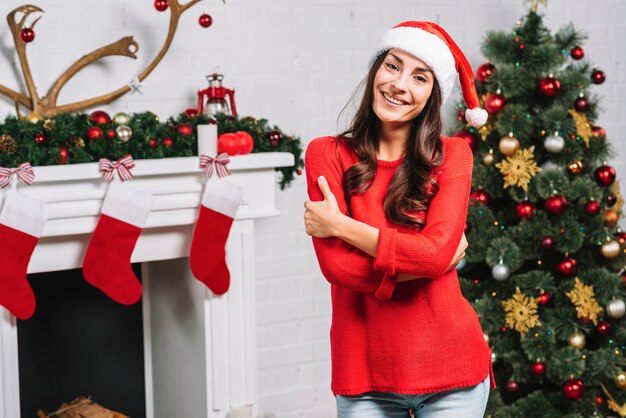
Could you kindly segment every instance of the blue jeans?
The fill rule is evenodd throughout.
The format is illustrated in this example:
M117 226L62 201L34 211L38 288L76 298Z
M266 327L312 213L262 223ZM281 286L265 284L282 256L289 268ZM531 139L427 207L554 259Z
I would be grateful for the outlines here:
M489 376L481 383L471 387L463 387L445 391L419 395L407 395L385 392L369 392L354 396L336 396L339 418L406 418L410 417L421 418L483 418L486 407L490 388L490 381Z

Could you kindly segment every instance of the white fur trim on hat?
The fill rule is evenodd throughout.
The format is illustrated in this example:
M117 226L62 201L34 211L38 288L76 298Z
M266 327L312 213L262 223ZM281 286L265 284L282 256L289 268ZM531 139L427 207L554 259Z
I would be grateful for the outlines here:
M437 36L419 28L411 27L395 27L390 29L383 35L376 48L369 62L370 67L379 55L388 50L395 48L402 50L418 58L426 63L434 73L440 87L442 98L442 104L446 102L452 91L457 74L455 60L447 44Z
M476 108L472 109L467 109L465 112L465 117L468 123L474 127L479 128L484 125L487 121L488 115L487 111L481 108Z

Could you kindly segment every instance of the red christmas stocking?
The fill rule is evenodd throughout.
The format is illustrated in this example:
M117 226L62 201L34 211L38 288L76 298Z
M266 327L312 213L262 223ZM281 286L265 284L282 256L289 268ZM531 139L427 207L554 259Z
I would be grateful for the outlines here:
M153 199L152 195L118 182L111 182L102 206L101 215L88 247L83 263L83 273L85 280L95 286L117 302L126 305L134 304L140 300L142 293L142 286L132 270L130 260L137 240L149 214Z
M190 253L190 264L193 275L202 282L214 293L218 295L224 294L228 290L230 282L230 274L227 267L225 257L225 246L234 217L241 202L243 191L241 187L226 180L214 177L207 179L198 217L193 235Z
M44 202L20 193L15 190L10 190L7 195L0 217L0 269L0 305L4 306L16 317L23 320L31 317L35 310L36 303L33 291L27 280L27 269L31 256L42 233L47 216Z

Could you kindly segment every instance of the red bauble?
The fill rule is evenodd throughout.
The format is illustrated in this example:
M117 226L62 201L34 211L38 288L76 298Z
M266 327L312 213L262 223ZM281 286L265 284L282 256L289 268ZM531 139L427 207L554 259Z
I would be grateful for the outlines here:
M69 154L69 150L65 147L60 147L58 151L58 156L56 162L59 164L67 164L69 160L70 155Z
M579 400L583 397L584 393L584 385L581 379L571 379L566 381L563 387L563 392L565 396L569 399L575 400Z
M500 112L504 107L506 103L506 98L502 95L497 93L493 93L488 95L487 100L486 98L484 108L491 114L496 114Z
M519 388L518 382L511 380L506 383L506 389L510 392L516 392Z
M602 127L598 126L592 126L592 132L594 137L597 138L605 138L606 136L606 132Z
M606 336L611 330L611 326L608 322L604 321L600 321L596 326L596 332L601 336Z
M154 5L155 9L161 12L166 11L169 6L169 1L167 0L155 0Z
M488 205L490 201L490 197L489 196L485 191L481 189L476 189L478 190L473 191L470 196L470 200L475 202L485 204L483 205Z
M589 109L589 104L588 100L584 97L580 97L575 101L574 106L577 112L585 112Z
M174 144L173 140L170 138L165 138L163 141L163 145L168 148L171 148Z
M535 207L532 202L526 200L517 204L516 208L516 212L517 216L521 219L526 219L530 218L533 214L535 209Z
M283 133L278 130L272 130L267 133L267 138L269 142L272 147L278 147L282 141L283 137Z
M149 139L149 143L148 143L150 148L156 148L158 144L156 140L154 139Z
M579 46L575 46L571 51L570 55L576 60L579 60L583 58L584 56L584 50Z
M614 168L607 165L603 165L599 167L594 171L594 176L598 184L603 187L607 187L613 184L615 180L616 176L616 172Z
M568 204L566 199L563 195L555 194L546 199L544 203L544 209L548 212L554 215L562 215L566 211Z
M89 116L89 120L91 124L96 125L102 125L106 124L111 123L111 119L107 112L98 110L100 111L95 111L90 114Z
M625 241L626 243L626 232L620 231L618 232L616 232L615 236L620 244L624 244Z
M603 397L598 395L598 396L595 397L595 402L597 406L602 406L604 403L604 399Z
M556 267L558 272L564 277L572 277L576 275L577 269L577 262L574 258L570 257L566 257L558 263Z
M462 139L466 141L474 153L478 145L478 137L474 134L465 129L459 131L454 134L454 136Z
M543 249L551 249L554 245L554 240L552 236L543 236L541 240L541 245Z
M606 199L608 208L609 207L613 207L617 201L617 197L615 195L611 194L609 194Z
M33 29L31 28L26 28L28 27L21 29L20 34L20 39L25 43L29 43L33 41L35 37L35 33Z
M606 77L604 72L600 70L594 69L592 72L591 77L591 81L595 84L601 84L605 81Z
M297 175L301 175L302 174L302 170L298 169L296 172Z
M196 109L194 108L189 108L184 110L184 114L188 117L190 118L198 116L198 113Z
M39 144L43 144L45 142L45 138L43 134L36 134L34 138L35 142L37 142Z
M587 214L591 216L595 216L595 215L599 214L600 210L601 210L601 206L599 202L595 200L590 200L590 201L586 203L584 209Z
M240 142L241 150L239 154L248 154L253 150L254 146L254 140L252 136L247 132L245 131L237 131L236 133L239 137L240 138Z
M544 292L537 296L536 300L537 300L538 305L543 306L547 305L550 301L551 299L550 295L546 292Z
M189 136L193 134L193 127L191 124L187 123L181 123L176 126L176 128L177 132L182 135L187 136Z
M476 73L478 81L483 83L488 82L490 77L496 72L496 68L493 64L489 63L485 63L481 65L480 65Z
M103 132L100 128L96 126L92 126L87 129L86 134L87 139L92 140L98 140L103 138Z
M234 133L225 133L218 136L218 152L226 152L230 155L238 155L247 154L251 152L254 146L254 141L252 136L247 132L243 131L239 131Z
M206 12L204 12L199 18L199 23L201 27L206 28L210 27L212 24L213 20L211 16Z
M532 372L536 375L543 375L545 372L545 363L541 362L537 362L532 365Z
M116 136L116 132L113 130L108 130L107 133L108 138L111 139L115 138Z
M546 97L550 97L550 98L554 97L559 93L560 89L560 81L552 77L548 77L541 80L539 84L539 90L542 95Z

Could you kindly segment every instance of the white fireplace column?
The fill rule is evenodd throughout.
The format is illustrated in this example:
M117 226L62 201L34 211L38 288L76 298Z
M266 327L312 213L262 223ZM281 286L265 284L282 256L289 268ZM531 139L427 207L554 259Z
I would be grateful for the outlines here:
M295 157L289 153L258 153L232 157L229 167L233 174L225 179L243 186L244 195L227 242L226 257L231 276L230 290L224 295L216 296L191 275L188 257L192 233L199 206L204 177L198 167L198 157L137 161L129 185L155 195L154 205L133 253L132 262L142 263L146 404L147 418L194 417L221 418L246 418L256 416L257 384L254 262L254 223L256 219L278 215L275 204L276 167L293 166ZM18 185L20 191L46 202L49 219L29 265L28 273L35 273L80 268L91 234L95 228L107 185L99 176L97 162L64 166L35 167L36 182L30 186ZM16 418L20 416L17 332L16 319L0 306L0 418Z

